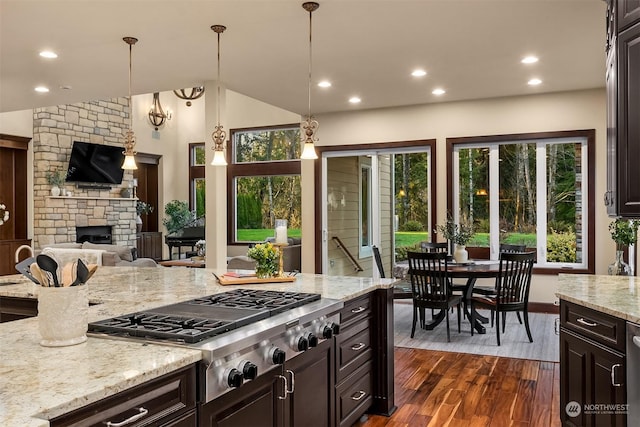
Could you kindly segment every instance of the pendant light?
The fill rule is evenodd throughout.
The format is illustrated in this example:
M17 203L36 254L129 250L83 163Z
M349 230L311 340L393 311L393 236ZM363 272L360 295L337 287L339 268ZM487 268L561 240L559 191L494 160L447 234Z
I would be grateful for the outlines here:
M153 104L148 114L150 123L154 126L156 131L158 131L159 127L163 125L170 116L166 113L165 113L160 103L159 92L155 92L153 95Z
M131 126L132 118L132 109L131 86L132 54L132 47L139 39L132 37L124 37L123 39L129 46L129 87L128 85L130 116L130 121L129 128L126 133L124 145L125 151L122 153L126 156L122 165L122 169L129 170L133 170L137 169L135 158L136 153L134 149L136 142L134 133Z
M205 88L202 86L198 86L200 87L195 87L191 88L189 93L187 93L187 89L173 90L174 94L179 98L187 101L186 106L190 107L193 103L190 101L200 98L204 93Z
M303 150L301 155L301 159L318 159L314 145L317 140L315 133L319 125L317 121L311 114L311 95L312 73L312 12L319 8L319 3L313 2L306 2L301 5L305 10L309 12L309 61L308 84L308 114L305 120L301 123L302 133Z
M210 27L217 35L217 76L216 85L217 89L216 112L216 117L217 125L215 126L215 130L212 134L212 138L214 143L213 152L214 150L214 156L211 165L216 166L226 166L227 164L225 157L225 149L224 145L226 137L226 133L220 123L220 42L220 34L226 30L226 27L222 25L214 25Z

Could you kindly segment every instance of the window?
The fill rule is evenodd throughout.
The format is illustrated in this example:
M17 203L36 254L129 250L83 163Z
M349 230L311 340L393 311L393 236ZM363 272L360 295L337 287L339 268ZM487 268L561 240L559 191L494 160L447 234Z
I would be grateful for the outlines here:
M372 220L372 187L371 189L372 178L371 157L360 157L360 169L359 220L359 240L360 244L359 249L359 258L372 257L372 249L371 249L373 233Z
M267 237L274 237L274 224L276 219L287 219L289 237L301 237L301 196L300 173L300 126L296 124L292 125L263 128L239 129L231 131L232 162L228 167L228 193L232 199L228 206L228 235L230 244L264 241Z
M205 179L205 166L206 162L205 157L205 143L193 143L189 145L189 195L190 193L189 205L191 210L196 212L196 216L201 218L205 213L205 188L206 184Z
M577 131L492 137L449 139L453 168L453 196L449 205L457 223L465 219L473 223L475 234L468 246L474 250L474 255L498 259L500 243L523 244L537 253L536 267L559 269L563 268L593 270L593 215L590 211L593 198L593 163L592 153L596 134L592 131Z

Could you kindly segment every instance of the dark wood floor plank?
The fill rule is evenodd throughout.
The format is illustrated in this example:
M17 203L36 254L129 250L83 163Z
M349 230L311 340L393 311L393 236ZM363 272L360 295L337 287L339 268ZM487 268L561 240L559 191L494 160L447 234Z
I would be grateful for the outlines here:
M391 417L369 416L367 420L354 424L359 427L408 427L439 426L456 427L469 426L474 427L517 426L560 426L559 411L559 363L504 358L495 356L482 356L415 349L395 348L395 402L398 409Z

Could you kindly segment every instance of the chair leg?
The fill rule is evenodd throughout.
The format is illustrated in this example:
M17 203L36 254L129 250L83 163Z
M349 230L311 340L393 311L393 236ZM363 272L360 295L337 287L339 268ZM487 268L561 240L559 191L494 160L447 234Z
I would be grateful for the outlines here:
M505 333L506 329L506 312L503 312L502 315L502 333Z
M516 312L517 316L518 319L520 324L524 323L522 321L522 319L520 313L521 312Z
M495 313L492 309L491 314L491 327L494 327L494 317Z
M413 317L411 334L411 338L413 338L414 337L415 329L417 321L417 307L414 306L413 309Z
M457 309L458 327L458 333L462 332L461 331L461 311L460 304L457 305Z
M529 326L528 315L528 311L525 309L523 312L524 322L525 328L530 342L532 343L533 341L531 333Z
M450 341L450 334L449 315L449 311L447 308L445 311L446 322L447 340L449 343Z
M496 312L496 327L497 345L500 346L500 313L498 312Z
M475 306L472 301L470 305L471 321L471 336L475 335L474 334L475 318Z

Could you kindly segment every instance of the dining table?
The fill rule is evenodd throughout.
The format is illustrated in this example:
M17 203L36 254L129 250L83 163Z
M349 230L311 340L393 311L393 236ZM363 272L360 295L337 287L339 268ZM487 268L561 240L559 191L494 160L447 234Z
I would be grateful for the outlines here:
M464 263L447 262L447 272L450 279L465 279L463 295L464 305L464 310L467 318L471 323L470 301L472 297L474 287L478 279L489 278L496 278L500 273L500 269L499 260L472 260ZM409 268L408 261L399 261L394 266L393 273L395 278L409 280ZM486 334L486 328L482 325L488 323L488 318L476 312L475 314L476 320L473 326L478 334ZM425 329L430 330L434 328L445 319L445 315L444 310L434 314L432 322L426 325Z

